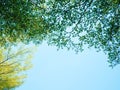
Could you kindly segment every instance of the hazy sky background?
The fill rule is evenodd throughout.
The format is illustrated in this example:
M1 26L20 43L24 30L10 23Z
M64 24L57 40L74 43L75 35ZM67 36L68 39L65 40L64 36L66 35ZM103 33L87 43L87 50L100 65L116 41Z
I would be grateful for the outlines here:
M26 79L24 84L18 88L15 89L18 90L120 90L120 65L117 66L113 69L112 70L109 66L108 68L107 58L104 54L103 52L96 52L95 49L86 49L81 53L77 54L76 55L74 51L68 51L64 49L62 50L57 51L57 48L52 46L47 46L47 44L43 43L45 44L40 45L37 51L34 56L33 61L34 67L30 70L28 72L28 78Z

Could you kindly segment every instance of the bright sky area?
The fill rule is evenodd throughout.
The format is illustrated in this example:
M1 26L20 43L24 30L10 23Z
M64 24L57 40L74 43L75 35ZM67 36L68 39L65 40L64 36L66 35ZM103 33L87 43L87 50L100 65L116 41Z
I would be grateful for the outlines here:
M81 53L77 54L76 55L74 51L68 51L65 49L64 49L57 51L57 48L52 46L47 46L47 44L43 43L44 44L40 45L37 51L34 56L33 61L34 66L33 67L32 69L28 71L28 77L25 81L23 85L18 88L15 89L18 90L120 90L120 65L117 66L113 69L110 68L108 63L107 62L107 56L102 52L96 52L95 49L91 48L92 49L86 49Z

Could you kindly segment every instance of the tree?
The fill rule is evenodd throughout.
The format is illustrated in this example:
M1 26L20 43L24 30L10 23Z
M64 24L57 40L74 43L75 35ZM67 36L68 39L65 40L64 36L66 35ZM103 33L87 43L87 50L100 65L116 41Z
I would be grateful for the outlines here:
M120 0L105 0L107 1L101 0L17 0L19 1L9 0L10 1L1 0L0 3L0 12L1 30L0 41L2 41L0 44L1 46L5 46L11 43L21 42L28 43L32 41L33 43L38 44L43 40L47 40L48 44L52 45L56 45L59 48L67 47L69 49L74 49L76 52L83 51L83 45L88 45L88 47L95 47L98 51L103 50L108 56L108 61L112 67L120 63L120 10Z
M14 50L10 48L9 49L5 49L3 48L1 49L0 50L0 90L9 89L7 90L20 86L23 82L23 81L26 76L27 75L23 72L29 69L32 65L30 62L31 58L30 50L28 49L15 50L15 47Z
M42 19L41 13L41 9L40 7L38 12L38 8L33 1L36 1L34 0L4 0L0 0L0 42L0 46L6 46L7 48L7 45L13 43L11 44L16 44L20 42L22 42L28 44L30 42L39 43L44 39L46 32L47 34L47 30L46 28L48 27L46 22ZM43 1L41 0L40 0L41 2Z
M83 45L88 45L88 47L94 47L98 50L97 51L103 50L108 56L108 61L112 67L118 64L120 64L120 1L118 0L61 0L47 0L46 3L46 9L44 14L44 18L50 25L49 30L52 32L48 34L48 44L52 44L55 45L60 48L66 47L69 49L74 49L76 52L83 51Z

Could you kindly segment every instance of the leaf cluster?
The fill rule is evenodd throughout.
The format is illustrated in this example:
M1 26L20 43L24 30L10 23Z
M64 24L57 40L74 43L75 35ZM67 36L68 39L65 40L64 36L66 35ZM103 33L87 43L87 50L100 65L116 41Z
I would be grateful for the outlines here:
M83 51L83 45L88 45L88 47L94 47L98 51L102 50L103 51L108 55L108 61L112 67L120 63L120 1L118 0L105 0L107 1L101 0L64 0L66 1L57 0L53 1L51 0L47 3L46 7L47 6L44 19L50 23L51 27L49 27L52 33L49 33L48 38L48 44L52 44L55 45L60 48L66 47L69 49L74 49L76 52Z
M26 74L23 72L27 70L32 66L30 62L31 58L30 51L27 49L23 49L18 51L14 49L14 50L10 48L8 50L6 49L1 49L0 52L0 90L4 90L5 88L8 89L14 88L20 86L23 82L24 78L26 78ZM22 55L22 59L21 57Z

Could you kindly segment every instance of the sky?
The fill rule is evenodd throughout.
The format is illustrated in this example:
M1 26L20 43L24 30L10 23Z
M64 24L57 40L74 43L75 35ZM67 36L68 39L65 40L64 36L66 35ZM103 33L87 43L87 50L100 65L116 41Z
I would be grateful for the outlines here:
M47 46L47 44L46 43L42 43L44 44L40 45L35 53L32 61L34 66L32 66L34 67L27 72L28 76L25 80L24 84L16 89L17 90L120 90L120 65L117 66L113 69L109 67L109 63L106 61L108 60L106 55L102 52L96 52L94 48L89 49L85 48L85 50L81 53L76 54L74 51L67 51L66 49L62 49L58 51L57 52L57 48L54 46Z

